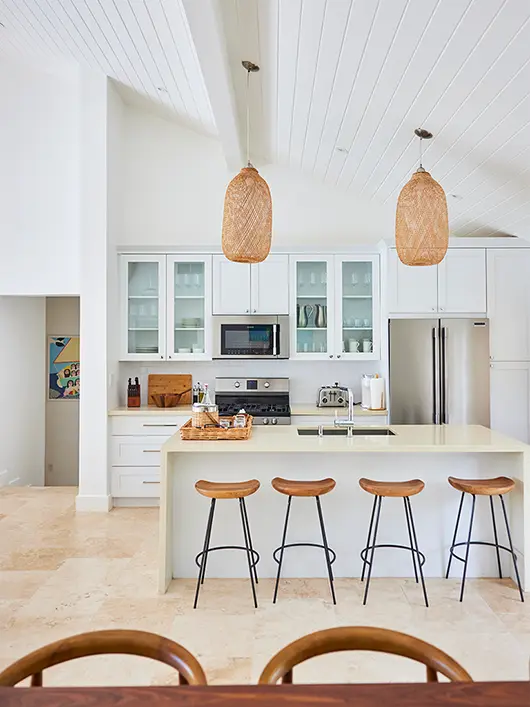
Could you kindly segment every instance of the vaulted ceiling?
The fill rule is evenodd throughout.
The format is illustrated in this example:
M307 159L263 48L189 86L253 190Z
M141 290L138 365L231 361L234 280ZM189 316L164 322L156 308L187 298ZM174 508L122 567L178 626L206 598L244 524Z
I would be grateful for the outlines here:
M418 145L412 131L421 125L436 135L432 141L424 144L424 165L443 186L448 196L452 234L465 236L508 235L530 236L530 2L526 0L0 0L0 52L10 57L33 61L52 69L66 61L85 64L108 75L195 130L218 136L232 169L244 163L246 75L240 61L247 58L261 65L261 71L250 78L251 156L256 164L278 163L299 169L355 197L392 209L401 188L418 163Z

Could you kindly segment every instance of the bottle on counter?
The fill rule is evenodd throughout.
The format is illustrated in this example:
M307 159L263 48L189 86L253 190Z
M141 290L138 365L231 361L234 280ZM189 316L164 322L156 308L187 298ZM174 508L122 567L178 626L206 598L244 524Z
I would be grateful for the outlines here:
M211 399L209 391L208 384L204 384L203 389L203 394L201 402L205 405L208 406L212 406L213 404L212 400Z
M247 415L245 410L244 409L240 409L240 411L234 416L233 425L234 428L244 428L246 425L247 419Z
M192 392L192 404L199 403L200 401L199 396L200 398L200 383L198 382L193 385Z

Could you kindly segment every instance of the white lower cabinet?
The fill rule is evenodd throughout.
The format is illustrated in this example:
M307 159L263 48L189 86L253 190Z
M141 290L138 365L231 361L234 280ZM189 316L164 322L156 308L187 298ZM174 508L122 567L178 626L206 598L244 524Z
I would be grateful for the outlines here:
M530 362L492 362L490 366L490 402L491 406L490 421L490 428L526 443L530 443Z
M151 414L145 415L139 414L111 417L110 459L111 465L111 494L118 504L125 502L129 505L151 505L160 495L160 472L161 446L189 419L189 415L161 416Z

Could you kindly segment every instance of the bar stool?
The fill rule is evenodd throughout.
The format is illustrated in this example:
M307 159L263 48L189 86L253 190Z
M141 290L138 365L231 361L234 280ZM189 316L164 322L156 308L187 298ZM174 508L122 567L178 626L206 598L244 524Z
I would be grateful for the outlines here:
M424 489L424 482L418 479L401 482L383 482L360 478L359 484L363 490L374 495L374 500L366 544L365 548L360 553L363 563L361 581L364 581L365 572L368 565L368 571L362 605L366 605L374 558L375 548L397 548L407 550L411 552L415 578L418 584L418 572L421 579L425 605L429 607L422 566L425 562L425 556L419 550L411 506L410 497L419 493ZM410 546L394 544L376 544L382 501L384 497L392 497L403 498L404 507ZM370 550L370 559L367 558Z
M511 491L516 484L512 479L500 476L495 478L475 480L471 479L461 479L453 477L448 477L448 481L451 486L461 492L461 497L453 538L449 552L449 558L445 578L448 578L453 557L464 563L460 596L460 603L463 599L470 545L481 545L495 547L499 574L499 578L502 578L502 569L499 549L504 550L511 554L521 601L524 602L524 596L521 585L516 556L513 547L509 525L503 495ZM476 498L477 495L482 496L489 496L494 537L495 543L471 540ZM458 530L465 494L470 494L472 498L472 503L467 541L456 542ZM499 544L495 516L493 500L494 494L499 496L508 538L509 548ZM454 551L455 547L466 545L465 558L460 557Z
M197 606L200 586L204 583L208 554L216 550L233 549L238 549L246 551L253 598L255 609L258 605L255 586L258 582L256 566L260 558L258 553L253 549L248 518L245 503L245 498L255 493L260 487L260 482L256 479L242 482L212 482L200 479L195 485L195 489L202 495L211 499L210 508L204 541L203 550L196 556L195 561L199 568L194 603L194 610ZM210 547L211 536L216 502L219 499L238 499L245 546L224 546Z
M334 479L328 478L322 480L306 481L288 480L276 476L271 483L273 488L280 493L288 496L287 506L284 525L281 545L273 551L273 558L278 564L278 568L273 599L273 603L276 603L283 560L284 550L291 547L316 547L324 550L333 604L337 604L334 589L334 579L331 565L336 560L336 553L328 545L320 499L320 496L330 492L335 488L336 483ZM315 497L322 538L322 544L310 543L286 543L287 531L292 499L294 497ZM276 555L280 552L279 559Z

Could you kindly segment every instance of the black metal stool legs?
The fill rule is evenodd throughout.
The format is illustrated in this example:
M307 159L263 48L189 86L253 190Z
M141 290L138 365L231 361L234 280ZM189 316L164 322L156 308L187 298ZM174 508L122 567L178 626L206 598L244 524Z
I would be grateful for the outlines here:
M465 581L466 577L469 552L471 542L472 530L475 509L476 497L474 494L472 497L472 505L469 528L468 537L466 545L466 549L464 563L460 596L459 601L462 602L464 593Z
M258 606L255 586L254 575L256 572L255 563L253 567L253 558L251 552L251 548L250 531L246 524L246 511L243 497L239 501L241 518L248 565L253 597L254 607L257 608Z
M293 547L315 547L323 549L325 553L326 564L333 603L336 604L336 599L334 587L334 580L332 568L332 564L336 558L334 550L330 548L328 544L321 504L319 496L315 496L320 527L322 538L322 544L312 543L286 543L289 518L290 516L291 504L293 496L289 495L287 505L282 537L281 545L273 551L273 559L277 562L278 567L273 597L273 603L276 603L278 592L285 549Z
M330 558L330 554L326 535L321 505L319 496L315 496L321 530L323 544L324 546L326 562L328 573L329 581L333 604L336 604L336 599L334 587L334 581Z
M492 521L494 536L497 559L498 566L499 576L502 580L502 567L501 565L500 552L496 524L493 501L493 496L489 497L490 502L490 506ZM502 495L501 498L502 501Z
M509 543L510 551L512 556L517 583L520 596L522 602L524 602L524 595L522 589L518 568L517 563L517 558L515 553L513 547L509 525L503 496L500 494L500 498L507 534Z
M408 514L410 518L410 524L412 532L412 536L414 543L414 550L413 555L416 554L418 555L418 567L420 575L423 593L426 607L429 606L426 589L422 566L423 566L422 557L419 548L416 533L413 517L411 503L410 498L406 497L405 500L405 505L408 506Z
M409 497L403 497L406 520L410 546L393 544L377 544L377 536L379 525L382 501L385 496L375 495L369 527L367 540L365 548L361 552L361 558L363 562L361 577L362 582L365 575L366 567L368 567L364 594L363 599L363 605L366 605L374 560L375 548L394 548L407 550L411 553L416 582L421 581L425 605L429 607L422 566L425 562L425 556L420 552L418 544L412 511L411 503Z
M199 567L194 603L194 610L197 606L200 588L200 586L204 581L208 553L215 508L216 499L213 497L210 504L210 508L202 554L202 560Z
M288 497L287 507L283 531L282 538L279 561L278 562L278 567L276 580L273 598L273 603L276 603L279 584L284 553L289 518L292 499L292 495Z
M363 558L364 562L368 564L368 571L363 601L363 605L366 605L374 557L378 529L382 502L382 496L376 496L377 506L373 538L373 542L371 546L371 555L370 560L368 563L365 556ZM366 548L366 553L370 547L370 540ZM375 511L375 504L374 509Z
M455 546L457 537L459 524L463 505L465 493L462 491L457 518L455 528L451 545L445 577L447 579L449 576L450 569L453 556L452 550Z
M415 578L416 583L418 583L418 576L416 564L416 557L411 528L411 522L409 516L408 508L407 504L407 500L404 496L403 500L406 518L408 532L413 566Z
M246 527L248 536L250 552L252 556L254 554L254 550L252 542L250 530L250 526L246 509L246 505L243 497L242 500L242 506ZM256 562L252 564L254 575L255 583L258 584L258 578L256 566Z

